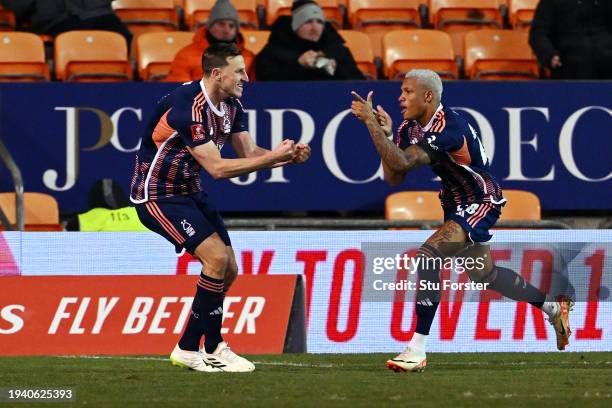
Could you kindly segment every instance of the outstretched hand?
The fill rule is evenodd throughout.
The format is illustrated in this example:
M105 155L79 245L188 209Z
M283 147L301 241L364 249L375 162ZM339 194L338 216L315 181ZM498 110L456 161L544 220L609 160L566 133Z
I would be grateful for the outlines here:
M361 96L354 91L351 91L351 93L353 100L351 104L351 111L354 116L361 121L365 122L369 120L375 116L372 106L372 101L373 91L368 91L367 99L364 100Z

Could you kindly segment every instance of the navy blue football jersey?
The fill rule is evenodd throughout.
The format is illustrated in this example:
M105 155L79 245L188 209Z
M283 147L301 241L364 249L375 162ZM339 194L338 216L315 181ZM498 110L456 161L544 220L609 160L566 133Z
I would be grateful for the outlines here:
M430 157L432 170L440 177L442 185L440 192L440 200L444 208L453 208L478 202L490 202L494 204L500 204L504 202L501 187L489 171L489 162L482 144L475 129L463 118L456 112L440 105L430 122L424 128L416 121L405 121L399 126L396 138L397 145L404 150L414 143L424 149Z
M202 81L194 81L183 84L158 102L154 113L148 122L136 157L134 173L131 186L131 200L135 203L141 203L160 198L194 193L202 190L199 173L201 166L189 152L187 147L192 148L212 141L220 151L231 134L247 130L244 115L244 110L239 100L235 98L228 98L221 103L218 109L210 103Z

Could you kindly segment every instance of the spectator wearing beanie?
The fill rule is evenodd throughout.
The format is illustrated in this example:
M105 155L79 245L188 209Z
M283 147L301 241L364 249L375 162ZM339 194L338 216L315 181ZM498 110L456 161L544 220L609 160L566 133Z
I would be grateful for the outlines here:
M217 0L210 13L206 27L200 27L196 32L193 39L193 43L180 50L176 55L171 66L170 72L166 80L169 82L183 82L201 79L203 76L202 65L202 55L207 47L211 44L222 42L235 42L241 50L250 79L254 76L252 66L255 56L252 52L244 48L244 40L239 30L239 16L234 6L227 0Z
M260 81L309 80L360 80L365 78L357 67L351 52L344 46L344 41L330 23L326 22L323 11L314 0L295 0L292 5L292 16L280 16L271 27L271 34L267 44L257 56L255 64L256 77Z

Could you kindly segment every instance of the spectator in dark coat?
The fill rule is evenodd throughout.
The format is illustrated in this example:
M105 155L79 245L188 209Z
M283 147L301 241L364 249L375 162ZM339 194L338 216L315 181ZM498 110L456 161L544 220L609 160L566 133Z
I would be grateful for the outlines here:
M551 70L552 78L559 79L607 79L612 78L612 0L541 0L537 7L530 31L529 42L541 65Z
M105 30L117 32L125 37L129 46L131 42L132 35L125 24L118 18L111 7L111 0L2 0L3 5L14 12L20 21L25 21L29 20L33 31L39 34L46 34L55 36L63 32L74 30Z
M292 6L292 16L281 16L276 20L271 29L271 34L267 44L256 57L256 76L258 81L309 80L360 80L365 78L358 68L350 52L344 45L344 41L331 24L326 22L322 9L313 0L296 0Z

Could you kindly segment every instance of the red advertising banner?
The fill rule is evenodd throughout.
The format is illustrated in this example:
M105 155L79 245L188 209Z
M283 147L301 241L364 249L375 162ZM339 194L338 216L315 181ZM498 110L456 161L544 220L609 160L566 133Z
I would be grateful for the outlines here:
M189 317L197 278L193 276L55 276L33 277L2 277L2 290L0 294L0 355L89 355L168 354L177 342ZM239 276L224 301L223 337L239 353L254 354L282 354L298 275L263 275L258 276Z

